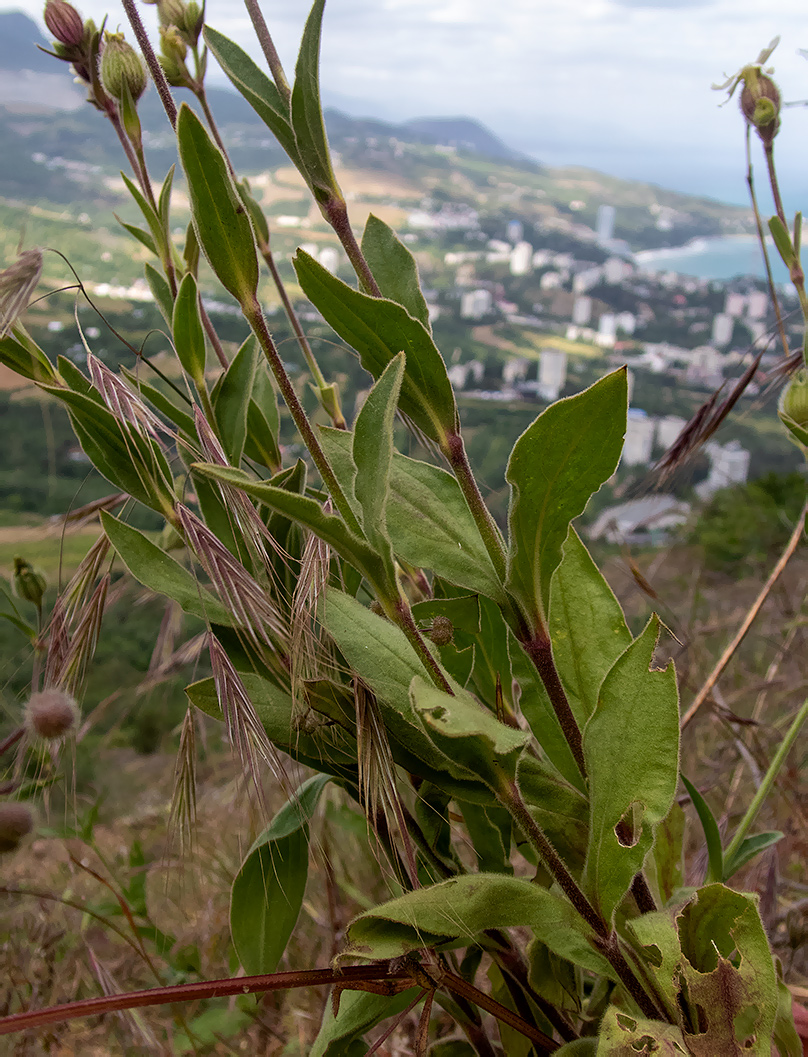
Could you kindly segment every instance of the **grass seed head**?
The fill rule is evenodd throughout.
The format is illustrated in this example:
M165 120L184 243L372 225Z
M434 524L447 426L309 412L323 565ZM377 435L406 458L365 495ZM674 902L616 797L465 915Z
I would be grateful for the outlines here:
M31 831L34 825L33 813L28 806L19 802L8 801L0 803L0 853L10 852L16 850L22 841Z
M78 708L73 697L64 691L55 687L51 687L33 694L26 705L25 712L26 724L31 734L47 740L61 739L74 728L78 720Z

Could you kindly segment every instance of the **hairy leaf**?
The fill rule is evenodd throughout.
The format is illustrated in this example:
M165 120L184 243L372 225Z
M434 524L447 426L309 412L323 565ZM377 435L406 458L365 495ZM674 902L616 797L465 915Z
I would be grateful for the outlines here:
M596 709L584 730L583 746L589 781L591 809L591 827L584 882L595 905L608 920L627 891L653 843L655 826L666 816L674 800L678 774L679 717L677 688L672 662L665 671L649 671L657 640L659 623L654 616L640 637L617 660L602 685ZM625 833L618 837L618 827L625 826Z
M404 351L406 355L406 369L400 396L400 409L432 440L441 443L458 428L457 409L443 359L424 325L393 301L364 294L335 277L300 248L293 261L302 290L339 336L359 354L363 366L377 379L396 353Z
M303 783L252 845L239 870L231 889L230 926L233 943L242 966L249 975L275 972L297 922L304 895L308 872L308 825L321 795L332 776L319 774Z
M419 281L417 265L412 254L389 225L371 213L368 217L362 237L361 248L383 296L403 307L428 330L430 329L428 308Z
M621 453L626 426L627 388L625 369L619 369L575 396L560 400L546 409L515 443L505 474L512 488L509 518L508 584L534 626L546 626L552 575L561 561L563 544L567 536L571 520L582 513L589 499L614 472Z
M183 367L198 386L204 383L204 376L206 356L205 338L199 311L197 285L193 275L187 273L181 281L174 304L172 326L175 349Z

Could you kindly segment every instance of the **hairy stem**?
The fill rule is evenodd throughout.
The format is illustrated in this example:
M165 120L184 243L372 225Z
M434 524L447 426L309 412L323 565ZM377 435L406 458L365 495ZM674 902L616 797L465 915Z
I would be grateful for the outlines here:
M382 293L374 277L357 241L351 226L345 201L340 197L333 195L324 202L319 203L322 213L337 235L366 293L376 297L381 297Z
M305 411L295 391L272 339L257 299L242 306L245 317L256 335L271 368L300 435L309 451L324 484L330 493L336 507L348 526L359 535L363 534L355 515L312 428Z
M177 108L163 70L155 53L136 7L134 0L122 0L123 6L137 41L139 45L172 128L176 128L177 116Z
M504 584L507 571L505 546L501 533L483 499L469 462L462 436L459 431L449 434L441 448L454 473L498 577Z
M417 627L408 604L402 597L395 604L393 618L404 633L436 686L447 694L454 696L454 693Z
M275 46L257 0L245 0L245 4L255 32L278 90L287 102L291 99L291 91Z
M582 734L571 708L554 662L551 642L546 632L541 628L541 632L521 641L523 647L535 666L549 697L552 706L581 775L586 778L586 769L583 751Z

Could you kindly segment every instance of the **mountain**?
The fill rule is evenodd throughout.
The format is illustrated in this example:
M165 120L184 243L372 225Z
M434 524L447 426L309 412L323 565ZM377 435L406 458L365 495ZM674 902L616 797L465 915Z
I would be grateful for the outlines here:
M549 168L519 154L477 121L466 117L420 118L397 124L373 118L354 117L339 109L326 109L325 120L340 170L377 174L369 201L397 203L402 217L428 199L429 208L471 209L483 217L520 218L528 225L560 233L559 238L593 239L598 206L608 204L617 208L616 235L635 249L679 246L693 238L750 231L750 211L581 168ZM35 23L21 12L0 12L0 194L19 205L40 200L64 205L76 204L91 215L93 201L117 209L118 191L111 180L126 163L122 150L103 115L83 103L83 91L75 84L67 66L37 50L36 43L47 44ZM256 175L290 164L280 146L250 106L233 90L209 87L209 102L236 171ZM152 174L164 173L177 160L176 143L156 93L151 87L138 105ZM176 91L176 97L198 107L188 91ZM491 234L503 226L491 220Z

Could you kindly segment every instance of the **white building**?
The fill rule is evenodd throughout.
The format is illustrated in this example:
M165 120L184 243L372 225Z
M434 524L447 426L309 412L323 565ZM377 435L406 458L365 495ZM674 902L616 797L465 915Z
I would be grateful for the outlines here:
M714 317L712 329L712 339L715 344L721 346L725 346L729 344L732 338L735 321L734 317L725 313L720 313Z
M656 422L643 411L638 409L629 409L628 413L626 437L621 459L622 463L629 466L640 465L647 465L651 460L651 456Z
M746 304L746 297L740 293L731 291L727 293L725 301L724 314L735 318L739 318L743 315Z
M616 325L617 329L628 335L633 334L636 328L636 316L632 313L627 311L617 314L616 319Z
M695 490L699 497L706 500L718 490L732 485L745 483L748 477L750 453L735 440L723 446L714 443L706 444L705 450L710 460L710 470L707 478L698 485Z
M573 291L577 293L585 293L600 283L603 277L603 270L599 267L593 267L582 270L575 275L573 281Z
M548 271L543 274L540 280L540 288L543 290L557 289L561 287L563 280L563 273L556 271Z
M600 347L612 347L615 343L617 324L616 319L616 315L612 313L603 313L599 321L596 342Z
M564 351L553 349L546 349L541 352L539 368L538 389L539 394L544 400L551 402L557 399L565 384L567 371L567 356Z
M529 364L527 360L521 357L511 359L506 362L503 367L502 379L504 386L513 387L517 381L522 381L526 380Z
M339 264L339 252L335 247L327 246L320 250L318 256L318 260L322 267L332 274L336 274Z
M609 542L617 543L646 541L656 535L665 534L667 530L678 527L686 521L690 513L690 505L678 501L673 496L657 494L608 508L601 513L586 533L592 539L604 538Z
M533 261L533 248L527 241L519 241L513 249L510 255L510 273L517 276L527 275L532 271Z
M615 208L610 205L602 205L598 207L597 215L596 228L598 241L602 243L610 241L614 237Z
M573 305L572 316L572 321L575 325L582 326L587 325L590 321L592 313L592 299L584 295L576 297Z
M748 295L747 304L747 314L749 319L756 320L763 319L766 315L768 307L769 297L767 293L763 291L754 290Z
M523 237L523 224L518 220L515 219L508 222L506 230L507 238L509 242L516 244L520 243Z
M621 257L610 257L603 263L603 275L606 282L612 285L617 285L633 273L633 269L632 265Z
M659 419L657 425L657 441L660 446L666 450L670 448L679 436L686 424L686 420L680 416L670 415Z
M491 292L486 289L477 289L466 292L461 296L460 318L478 320L483 318L490 313L493 306L493 298Z

